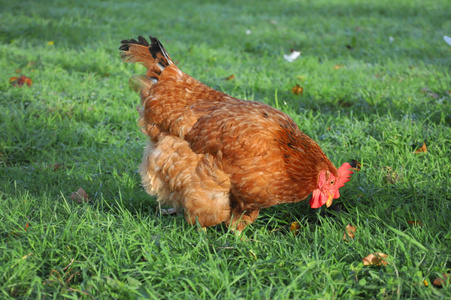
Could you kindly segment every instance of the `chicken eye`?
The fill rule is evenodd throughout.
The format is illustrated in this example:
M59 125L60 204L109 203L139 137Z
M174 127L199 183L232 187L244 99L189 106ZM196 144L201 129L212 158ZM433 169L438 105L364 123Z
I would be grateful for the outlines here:
M335 181L333 180L332 179L330 183L331 185L334 184Z

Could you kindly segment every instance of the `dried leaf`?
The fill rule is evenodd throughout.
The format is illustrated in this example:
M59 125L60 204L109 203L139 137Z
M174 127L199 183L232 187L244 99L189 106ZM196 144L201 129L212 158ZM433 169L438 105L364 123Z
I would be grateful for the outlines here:
M422 153L427 153L427 148L425 143L423 143L422 147L414 151L416 152L413 153L417 154Z
M52 171L56 171L60 169L66 167L62 164L60 163L56 163L51 166L51 168L54 170Z
M27 230L29 226L29 221L25 226L25 228L23 229L19 229L15 232L16 231L11 231L11 234L7 234L7 236L11 236L10 235L18 237L19 236L21 231L27 231Z
M437 287L442 287L446 282L450 283L451 275L450 273L444 273L442 279L441 277L437 278L433 281L433 285Z
M231 75L225 78L225 80L229 80L227 81L234 79L235 75L234 77L234 74Z
M345 66L342 64L338 64L333 67L336 71L337 70L342 68Z
M67 270L73 263L75 260L75 258L73 258L67 266L63 268L63 271Z
M29 78L23 75L19 76L21 77L12 77L9 79L10 83L14 86L18 86L21 87L25 85L23 84L27 84L27 86L31 86L32 84L32 80Z
M343 240L345 240L346 241L348 236L352 239L354 239L356 231L356 226L353 226L350 222L346 227L346 231L343 236Z
M71 196L71 200L75 201L78 203L88 202L89 198L88 194L86 193L84 189L80 187L77 191L72 193Z
M299 223L299 222L296 221L294 222L290 225L290 231L292 232L293 236L296 236L301 227Z
M301 52L300 51L292 50L291 51L289 54L284 54L284 59L288 61L288 62L292 62L298 58L301 54Z
M303 87L302 87L297 84L295 84L297 85L293 87L291 91L296 95L302 94L303 92Z
M376 252L371 254L370 254L361 260L365 266L369 265L380 266L384 266L388 264L388 262L384 259L388 257L388 255L383 253Z
M415 226L423 226L423 223L420 221L407 221L408 224Z
M361 169L361 162L360 164L357 160L353 159L352 159L350 163L351 167L353 171L360 171Z

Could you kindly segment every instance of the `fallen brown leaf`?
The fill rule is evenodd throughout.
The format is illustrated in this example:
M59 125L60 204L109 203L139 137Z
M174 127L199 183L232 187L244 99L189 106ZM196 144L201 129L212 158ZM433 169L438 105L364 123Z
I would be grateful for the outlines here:
M72 193L71 196L71 200L75 201L80 204L80 203L87 202L89 201L89 197L88 195L83 188L80 187L77 191Z
M333 69L337 70L344 67L344 65L342 64L338 64L334 66Z
M433 281L433 285L437 287L442 287L446 282L450 283L451 275L450 273L444 273L442 279L441 277L437 278Z
M55 171L59 170L60 168L64 168L64 165L60 163L56 163L52 165L51 168Z
M346 230L344 234L343 235L343 240L347 241L348 236L352 239L354 239L356 231L357 228L350 223L346 226Z
M293 87L291 91L292 91L293 94L298 95L303 93L303 87L302 87L297 84L295 84L297 85Z
M366 266L370 265L379 266L384 266L388 264L388 262L384 259L388 257L388 255L383 253L376 252L371 254L362 259L363 264Z
M293 236L296 236L301 227L299 223L299 222L296 221L294 222L290 225L290 231L292 232Z
M408 224L415 226L423 226L423 223L420 221L407 221Z
M422 147L414 151L416 152L413 153L417 154L422 153L427 153L427 148L425 143L423 143Z
M25 85L23 84L27 84L27 86L31 86L33 82L32 81L30 78L23 75L19 76L21 77L12 77L9 79L10 83L14 86L18 86L21 87Z
M233 74L225 78L226 81L227 79L228 81L234 79L235 75Z
M18 237L19 236L21 231L27 231L27 230L29 226L29 222L24 226L26 227L22 230L23 229L18 229L16 232L14 231L11 232L11 234L7 234L8 236L12 235L10 236L14 236Z

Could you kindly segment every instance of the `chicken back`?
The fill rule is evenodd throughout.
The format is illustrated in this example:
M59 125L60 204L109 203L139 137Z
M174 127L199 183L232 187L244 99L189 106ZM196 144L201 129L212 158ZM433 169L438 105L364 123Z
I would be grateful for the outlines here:
M339 190L351 177L350 165L346 162L337 170L318 145L298 128L294 121L287 115L263 103L237 99L210 88L178 69L158 39L150 36L150 43L140 35L137 40L123 40L120 47L122 59L127 62L139 62L147 68L146 75L135 76L130 79L130 86L140 94L139 125L149 138L139 170L143 185L148 193L155 196L160 204L171 205L179 211L183 210L187 221L191 224L199 223L203 227L209 227L223 222L239 231L256 219L260 210L274 205L301 201L312 194L310 204L313 209L325 204L329 206L339 196Z

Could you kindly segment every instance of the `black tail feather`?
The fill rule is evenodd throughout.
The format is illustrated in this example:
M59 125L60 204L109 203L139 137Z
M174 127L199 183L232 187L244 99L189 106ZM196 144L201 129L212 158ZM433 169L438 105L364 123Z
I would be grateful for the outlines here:
M149 50L154 58L156 59L159 52L160 53L161 52L168 63L168 65L172 62L168 54L165 49L161 43L157 38L150 36L149 36L151 43Z
M138 45L147 47L149 51L153 58L158 63L165 67L171 64L172 60L159 40L155 37L149 36L150 40L150 44L144 37L138 36L137 40L133 39L127 40L122 40L119 50L124 51L122 54L122 58L125 60L131 55L127 53L133 45Z

